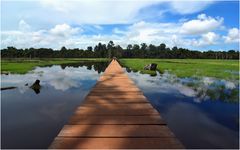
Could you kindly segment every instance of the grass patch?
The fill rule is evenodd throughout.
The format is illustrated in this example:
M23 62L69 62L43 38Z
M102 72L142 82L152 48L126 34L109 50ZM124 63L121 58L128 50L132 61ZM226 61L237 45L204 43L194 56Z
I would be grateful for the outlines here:
M76 63L85 61L98 62L104 62L108 61L108 59L102 58L80 58L82 59L76 58L56 58L54 59L2 59L1 62L1 73L8 72L13 73L17 73L22 74L26 73L31 70L32 70L37 66L58 65L63 64L73 63Z
M143 73L147 73L152 75L155 74L155 71L147 71L143 69L145 65L152 63L154 63L158 64L157 69L161 72L168 71L171 73L175 74L179 77L189 77L198 76L196 77L204 76L213 77L221 79L238 80L239 80L239 61L237 60L224 60L202 59L121 59L120 61L122 65L123 65L132 69L137 70L138 70Z
M171 73L175 74L179 77L189 77L198 76L196 77L204 76L213 77L221 79L239 80L239 60L224 60L202 59L120 59L120 63L124 66L130 68L135 71L139 71L142 73L153 75L157 75L155 71L143 70L144 66L151 63L159 64L157 68L161 74L167 70ZM33 70L37 66L58 65L62 64L75 63L86 61L97 62L105 62L109 60L104 58L56 58L52 59L1 59L1 73L6 72L17 73L22 74L26 73L31 70Z

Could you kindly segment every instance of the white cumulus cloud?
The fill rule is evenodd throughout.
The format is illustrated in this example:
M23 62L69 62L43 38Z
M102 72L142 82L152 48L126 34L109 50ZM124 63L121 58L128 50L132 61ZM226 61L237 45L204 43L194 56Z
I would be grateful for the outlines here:
M217 27L221 26L224 18L208 16L205 14L199 14L196 19L191 20L187 19L175 22L153 22L139 21L135 23L127 25L122 28L117 26L109 31L109 28L103 25L86 26L82 25L76 26L72 26L71 24L65 23L56 24L50 28L37 30L25 30L32 27L25 21L21 20L19 23L19 29L17 30L2 31L1 36L2 34L1 46L4 48L8 46L14 46L18 48L41 47L49 47L55 49L59 49L63 46L69 48L79 48L86 49L87 46L94 46L100 42L105 44L112 40L113 40L115 44L121 45L124 49L129 44L140 44L142 43L158 45L161 43L165 43L170 48L174 46L192 49L193 48L205 48L208 46L220 44L224 37L226 43L227 42L238 41L239 37L239 31L236 27L229 30L228 35L223 37L219 32L215 31ZM89 31L94 33L88 34L84 34ZM108 33L103 33L106 29ZM191 28L190 24L194 25ZM24 26L28 27L25 29Z
M45 9L49 9L53 12L45 17L54 19L52 20L58 20L60 18L66 22L70 21L72 22L84 24L124 24L135 23L147 17L152 17L147 15L153 14L152 15L164 16L164 13L168 12L182 14L190 14L198 12L204 9L208 6L214 2L209 0L207 1L180 1L175 0L171 1L163 0L113 0L114 1L106 0L86 0L88 1L82 0L41 0L40 5ZM151 6L157 5L160 6L165 6L167 3L167 8L163 8L161 7L153 9ZM144 14L140 10L150 7L149 9L150 10L143 12L147 14ZM71 15L76 14L78 15Z
M79 33L80 29L81 28L73 28L67 24L59 24L61 25L56 25L55 27L50 30L50 33L58 36L62 36L65 37Z
M204 9L208 6L214 2L214 1L209 0L207 1L180 1L174 0L176 1L171 2L172 12L176 12L180 14L190 14L198 12Z
M231 28L230 30L229 28L228 35L227 36L223 36L224 40L225 38L225 43L233 43L237 42L235 43L239 42L240 38L240 33L239 29L235 28Z
M54 0L43 0L39 3L45 8L51 9L54 12L45 17L51 17L52 15L56 16L53 18L56 19L60 18L65 21L69 21L82 24L118 24L123 23L121 24L133 23L136 19L136 17L141 9L148 6L162 2L159 0L139 0L141 1L133 0L131 1L123 0L112 1L106 0Z
M216 42L219 38L219 35L213 32L209 32L207 33L202 35L201 44L202 45L209 45L216 44Z
M74 36L82 31L82 29L77 27L71 27L70 25L66 24L60 24L50 29L44 30L32 31L28 29L32 27L22 19L19 23L19 30L15 30L5 31L1 32L2 37L1 44L2 47L13 46L17 47L18 48L24 48L35 47L39 48L42 47L59 48L68 40L74 38ZM76 46L78 45L73 45Z
M197 19L191 20L184 23L183 24L181 28L181 33L191 35L203 34L216 29L221 26L224 20L222 17L218 17L214 18L205 14L201 14L199 15L198 15Z
M202 37L202 38L206 43L211 44L215 44L216 40L220 37L218 35L213 32L208 32L207 34L203 34Z
M197 39L192 39L191 41L191 45L196 46L194 47L199 47L213 45L217 44L220 36L217 34L213 32L209 32L205 34L203 34L202 33L201 38Z
M136 43L140 44L140 43L144 42L148 44L152 43L153 44L161 44L158 42L161 42L171 45L172 41L171 39L170 41L172 34L173 34L178 32L179 24L175 23L150 23L142 21L140 22L138 22L128 27L128 29L125 35L125 42L129 43Z
M23 20L20 20L19 25L19 30L24 31L29 31L31 28L32 27Z

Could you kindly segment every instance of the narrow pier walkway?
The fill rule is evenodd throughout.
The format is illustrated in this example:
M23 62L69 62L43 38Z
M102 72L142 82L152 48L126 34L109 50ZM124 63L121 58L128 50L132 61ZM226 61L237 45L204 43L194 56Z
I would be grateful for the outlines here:
M143 149L160 148L183 148L182 144L178 141L174 135L169 129L166 124L162 119L159 113L156 111L143 94L136 86L132 80L125 74L118 62L113 60L106 69L104 73L85 99L82 105L79 106L67 124L63 128L50 146L49 148L59 149L60 148L68 149L72 148L79 149L135 149L139 148Z

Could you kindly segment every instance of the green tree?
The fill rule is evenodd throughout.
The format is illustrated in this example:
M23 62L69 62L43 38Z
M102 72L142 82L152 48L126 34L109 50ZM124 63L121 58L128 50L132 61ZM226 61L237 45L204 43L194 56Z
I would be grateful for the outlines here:
M107 46L108 53L108 57L111 58L113 57L113 53L114 45L113 41L109 41L108 45Z
M163 43L161 43L159 47L160 50L165 50L166 49L166 45Z
M132 50L133 46L130 44L127 45L127 50Z

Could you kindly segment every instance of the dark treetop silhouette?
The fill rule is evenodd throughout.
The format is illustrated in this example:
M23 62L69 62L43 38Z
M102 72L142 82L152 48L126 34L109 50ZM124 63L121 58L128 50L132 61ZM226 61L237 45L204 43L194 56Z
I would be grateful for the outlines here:
M1 57L4 58L111 58L114 56L118 58L177 58L184 59L182 58L205 59L239 59L239 51L235 50L223 51L213 51L211 50L203 52L194 50L190 50L185 48L180 48L174 47L171 49L169 48L163 43L158 46L152 44L148 45L145 42L140 45L136 44L129 44L125 50L120 46L113 43L111 40L107 45L100 43L93 48L92 46L87 47L87 50L79 49L80 48L68 49L64 46L59 50L54 50L50 48L34 48L18 49L14 47L8 47L1 50Z

